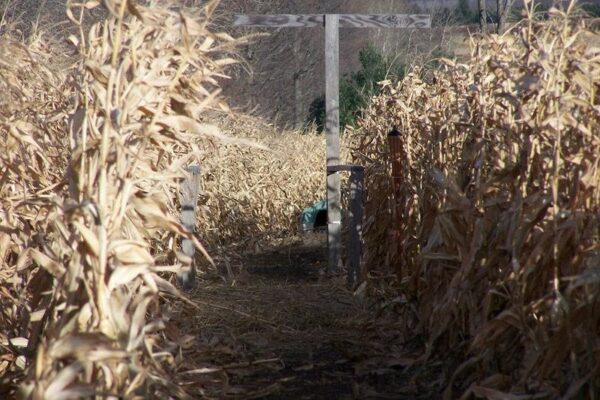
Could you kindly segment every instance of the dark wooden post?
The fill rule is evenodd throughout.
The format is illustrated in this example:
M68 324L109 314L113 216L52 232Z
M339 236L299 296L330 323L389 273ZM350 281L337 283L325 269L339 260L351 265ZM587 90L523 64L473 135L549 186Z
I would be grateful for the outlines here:
M364 167L356 165L351 167L350 188L351 203L350 207L352 219L351 233L348 251L348 273L347 282L349 287L352 288L362 275L361 272L362 246L362 226L364 211L363 199L364 183Z
M180 195L181 217L181 221L188 232L195 232L197 203L201 184L201 167L196 165L187 168L188 174L182 186ZM194 258L195 252L195 247L193 241L188 239L181 240L181 249L184 256L181 261L183 264L182 268L177 274L178 283L183 289L187 291L192 289L195 281L196 269Z
M390 151L390 156L392 172L393 197L392 202L392 229L391 233L393 242L396 246L397 257L400 258L403 252L401 224L402 220L401 197L401 192L402 166L401 161L402 147L400 133L395 127L388 135L388 140ZM398 280L401 281L402 277L402 269L401 262L396 263L396 272Z
M339 180L339 172L351 172L350 181L350 207L351 217L350 238L348 246L347 281L349 287L353 287L361 275L362 241L362 223L364 212L363 198L364 184L364 166L352 165L331 165L327 167L328 176L337 175Z
M302 15L282 14L280 15L235 15L234 20L234 26L282 28L287 27L307 28L312 27L325 27L326 91L326 112L325 129L327 148L327 167L335 166L340 163L339 116L339 28L431 28L431 20L429 15L377 14L370 15L356 14L314 14ZM341 199L340 180L337 173L330 174L328 168L327 179L328 221L328 263L330 272L336 272L341 262L341 214L340 203Z

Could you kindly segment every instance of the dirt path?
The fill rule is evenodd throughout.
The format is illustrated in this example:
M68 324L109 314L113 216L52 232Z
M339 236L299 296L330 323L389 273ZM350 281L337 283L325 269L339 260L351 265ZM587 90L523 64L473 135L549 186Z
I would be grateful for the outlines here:
M184 309L176 320L186 322L169 327L171 336L178 338L181 344L182 369L191 370L187 391L196 395L222 398L313 399L396 398L400 399L431 398L417 396L418 387L407 383L403 366L390 364L389 357L380 358L389 352L384 343L372 340L365 301L354 296L340 284L324 276L325 251L323 235L310 235L301 243L246 257L244 263L246 272L233 284L218 283L201 285L191 297L201 305L201 310Z

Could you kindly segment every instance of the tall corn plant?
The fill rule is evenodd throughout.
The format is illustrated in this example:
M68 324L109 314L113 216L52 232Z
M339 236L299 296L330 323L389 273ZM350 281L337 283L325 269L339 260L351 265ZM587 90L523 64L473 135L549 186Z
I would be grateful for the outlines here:
M18 186L19 173L8 175L15 196L21 195L28 214L3 212L0 252L15 285L1 296L11 302L23 323L10 333L5 345L19 354L28 376L20 391L21 398L52 399L98 396L142 397L187 396L169 375L168 361L174 359L160 347L165 346L160 331L165 326L159 310L159 295L179 293L161 273L177 270L189 260L179 255L166 235L189 237L208 258L198 240L185 230L171 212L174 193L188 163L197 162L203 150L199 146L198 136L222 137L216 127L198 122L205 109L218 104L218 78L225 66L234 62L227 54L235 42L225 34L211 34L206 27L217 2L208 2L194 18L167 2L152 1L143 7L132 1L104 1L109 17L70 39L82 57L71 77L73 109L61 136L55 139L69 149L61 167L45 154L55 155L51 139L43 143L44 135L34 131L37 127L5 119L2 125L28 157L2 157L2 171L46 164L27 173L38 187ZM86 11L99 5L97 1L67 4L67 16L79 26ZM174 252L174 265L156 265L154 255L160 252ZM34 285L26 277L31 274L38 277ZM3 197L3 206L14 206ZM52 178L45 184L46 173Z
M44 253L61 254L60 243L51 243L55 236L47 235L58 214L58 207L65 194L64 174L69 150L65 121L69 90L64 74L50 67L50 54L44 41L38 36L27 45L15 40L4 31L0 41L0 165L0 398L14 397L15 389L30 366L50 315L48 310L52 296L48 295L54 284L53 273L58 271Z
M600 148L598 104L599 50L591 44L598 40L598 33L587 29L585 20L577 19L573 2L567 11L552 10L550 21L536 21L531 3L530 15L509 33L473 42L471 59L463 65L447 59L430 81L416 69L405 80L374 101L361 126L366 135L358 136L353 157L367 166L367 255L370 266L386 259L398 274L400 290L410 306L402 313L408 338L416 334L426 337L425 357L433 356L438 351L456 356L457 364L448 364L445 397L454 399L456 388L463 388L465 398L474 395L485 398L503 398L510 393L536 393L540 396L569 398L578 394L591 399L598 393L600 360L595 345L600 327L598 268L600 261ZM386 134L393 125L399 129L402 146L399 196L391 201L393 191ZM391 241L389 231L400 231L400 243ZM401 214L399 220L386 217L392 211Z

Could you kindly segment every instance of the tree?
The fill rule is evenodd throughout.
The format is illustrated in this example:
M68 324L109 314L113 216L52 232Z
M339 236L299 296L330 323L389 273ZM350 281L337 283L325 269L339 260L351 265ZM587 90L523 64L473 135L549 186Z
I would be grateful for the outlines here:
M486 0L478 0L478 7L479 23L481 32L484 33L487 31L487 15L486 4Z
M395 59L382 56L374 46L370 45L360 51L359 56L361 67L359 71L340 77L340 127L353 126L363 110L367 107L371 97L378 94L380 90L378 83L387 79L398 81L404 77L404 65L399 63ZM325 98L321 96L313 101L309 109L308 121L316 123L317 127L322 130L325 118Z
M501 34L506 30L506 23L511 10L515 0L496 0L496 9L495 16L492 14L493 20L491 21L496 23L496 33ZM486 0L478 0L479 23L481 32L484 34L487 30L488 15L486 5Z
M473 15L472 11L469 5L468 0L459 0L458 3L456 11L457 17L460 21L465 22L469 22L471 19Z
M497 8L497 15L498 19L497 24L497 34L501 34L505 31L506 27L506 21L508 17L510 11L515 0L496 0Z

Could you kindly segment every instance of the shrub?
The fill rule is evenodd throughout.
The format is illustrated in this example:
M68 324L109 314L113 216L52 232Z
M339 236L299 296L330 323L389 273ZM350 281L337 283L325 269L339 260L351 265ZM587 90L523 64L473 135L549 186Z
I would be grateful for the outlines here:
M371 97L379 94L380 90L378 82L388 79L395 82L403 78L405 69L403 64L398 63L394 58L382 56L372 44L360 51L359 58L362 68L357 72L344 75L340 80L340 125L342 129L347 126L353 126L363 110L367 107ZM325 112L325 97L321 96L313 101L309 109L308 123L316 123L320 130L324 128Z

